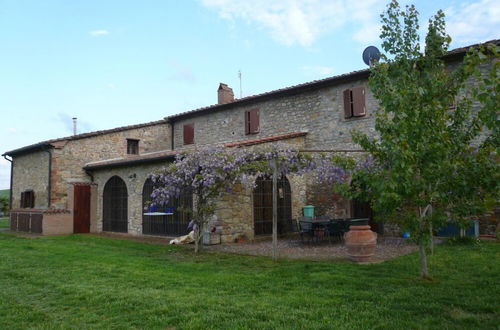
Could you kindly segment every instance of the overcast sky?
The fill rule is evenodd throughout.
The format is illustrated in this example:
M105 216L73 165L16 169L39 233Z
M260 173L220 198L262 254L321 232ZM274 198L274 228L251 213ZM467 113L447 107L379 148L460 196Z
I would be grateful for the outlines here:
M388 1L368 0L203 0L197 1L157 0L0 0L0 110L2 115L0 129L0 153L47 139L70 135L72 131L71 117L78 117L80 133L161 119L166 116L215 103L218 83L223 81L233 88L236 96L240 95L238 71L242 71L242 95L246 96L364 68L360 54L367 45L379 45L379 16ZM500 37L500 0L446 1L413 1L421 14L421 26L440 8L447 13L448 31L453 39L453 48ZM8 188L10 164L0 157L0 189Z

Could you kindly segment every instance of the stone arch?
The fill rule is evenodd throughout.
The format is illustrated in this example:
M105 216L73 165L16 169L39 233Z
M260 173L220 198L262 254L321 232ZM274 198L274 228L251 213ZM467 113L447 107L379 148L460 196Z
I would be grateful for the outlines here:
M192 210L193 204L193 196L192 192L186 190L177 198L169 202L167 206L163 207L159 207L154 210L148 210L151 212L142 212L142 233L148 235L177 236L186 234L188 224L191 219L189 210ZM153 191L153 182L148 178L143 185L142 196L142 203L143 209L147 204L147 202L151 200L151 195ZM166 214L149 215L143 213L168 213L174 213L170 215Z
M103 192L103 231L118 232L128 233L128 193L126 184L120 177L115 175L110 178L105 184Z

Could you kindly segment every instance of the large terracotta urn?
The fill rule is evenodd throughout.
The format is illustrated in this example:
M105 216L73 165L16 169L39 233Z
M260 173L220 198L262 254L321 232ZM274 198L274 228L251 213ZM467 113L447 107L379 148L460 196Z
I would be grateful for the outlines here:
M369 261L374 254L376 245L377 238L377 234L375 232L371 231L371 227L368 225L351 225L348 232L344 235L345 243L347 250L348 254L351 260L357 262L365 262Z

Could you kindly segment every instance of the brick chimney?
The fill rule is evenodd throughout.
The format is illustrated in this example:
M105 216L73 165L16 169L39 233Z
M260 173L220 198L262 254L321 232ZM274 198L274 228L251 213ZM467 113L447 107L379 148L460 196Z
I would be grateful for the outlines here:
M221 82L217 91L218 95L218 104L225 104L234 101L234 94L232 88L228 87L228 85Z

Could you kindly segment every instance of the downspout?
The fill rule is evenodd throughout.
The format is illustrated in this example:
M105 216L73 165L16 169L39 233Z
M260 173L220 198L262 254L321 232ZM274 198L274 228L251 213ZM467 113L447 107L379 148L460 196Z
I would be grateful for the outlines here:
M5 160L9 161L11 163L10 178L9 196L9 213L11 209L12 211L12 199L13 193L12 193L13 175L13 159L9 159L8 160L7 155L4 154L3 156Z
M45 148L47 149L43 149L43 151L48 153L49 157L48 172L48 176L47 199L47 208L50 208L51 204L51 181L52 163L52 154L50 150L51 149Z

